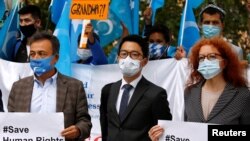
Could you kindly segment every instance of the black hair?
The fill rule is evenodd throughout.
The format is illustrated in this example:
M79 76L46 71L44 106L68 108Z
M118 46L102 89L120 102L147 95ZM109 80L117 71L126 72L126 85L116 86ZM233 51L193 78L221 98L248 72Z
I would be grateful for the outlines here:
M137 43L141 48L141 49L143 53L143 58L148 58L149 54L149 51L148 44L141 36L137 35L129 35L125 37L124 37L119 45L118 51L118 55L121 49L121 45L122 46L124 42L128 41Z
M213 15L217 13L221 16L220 17L221 22L224 22L224 20L226 13L223 9L212 3L209 3L208 5L203 8L199 14L200 20L201 23L203 20L203 13L206 13L210 15Z
M27 5L23 7L18 11L19 16L20 15L29 14L31 14L34 19L41 19L41 12L39 7L35 5Z
M149 36L152 34L157 32L158 33L164 34L163 35L166 43L168 43L170 42L170 32L168 27L162 24L157 24L155 25L150 29Z
M46 32L47 31L43 31L41 32L36 32L32 37L31 35L31 39L29 41L29 45L30 45L35 42L38 41L45 40L49 40L51 42L53 51L53 55L58 55L59 53L60 48L60 44L58 38L50 33Z

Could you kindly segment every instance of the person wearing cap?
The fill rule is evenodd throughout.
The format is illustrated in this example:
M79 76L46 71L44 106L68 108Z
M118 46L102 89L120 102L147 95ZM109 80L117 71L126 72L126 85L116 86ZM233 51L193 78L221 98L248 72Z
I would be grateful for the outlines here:
M226 15L226 12L221 8L214 4L210 3L204 7L201 11L199 15L200 17L200 27L203 38L209 38L217 36L224 38L223 35L224 24L224 20ZM242 48L239 47L230 43L232 48L239 58L241 61L243 58L243 52ZM176 56L179 56L175 59L180 59L184 57L185 57L186 54L183 48L179 48L178 50L177 48Z
M77 63L84 64L99 65L108 64L108 62L107 57L106 57L104 52L100 45L100 40L99 36L95 33L93 31L93 27L91 23L89 24L87 24L85 28L85 33L88 37L87 46L87 48L82 48L78 47L77 52L78 57L80 58L77 62ZM80 45L81 33L78 38L78 45Z

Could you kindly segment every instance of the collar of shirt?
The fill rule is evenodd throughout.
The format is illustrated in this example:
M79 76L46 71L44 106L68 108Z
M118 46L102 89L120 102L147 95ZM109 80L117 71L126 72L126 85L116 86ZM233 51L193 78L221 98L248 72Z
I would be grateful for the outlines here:
M118 113L119 113L121 98L122 100L122 94L124 90L123 85L127 84L127 83L122 77L122 84L121 84L119 93L116 104L116 109ZM129 97L128 104L132 96L137 85L141 79L142 77L142 73L140 76L131 82L129 84L133 86L134 87L130 90L129 95Z
M34 83L32 95L31 102L30 111L33 113L52 113L56 112L56 106L57 88L57 77L58 73L56 73L45 81L44 86L35 76L34 79Z
M34 77L34 81L37 85L37 87L42 87L46 84L45 83L52 84L50 85L56 86L56 82L58 74L58 72L57 72L50 78L49 78L45 81L44 85L35 77L35 74Z
M133 86L133 90L135 88L141 79L142 77L142 73L141 75L131 82L129 84ZM127 83L124 79L123 77L122 79L122 83L120 87L120 91L122 89L123 85L127 84Z

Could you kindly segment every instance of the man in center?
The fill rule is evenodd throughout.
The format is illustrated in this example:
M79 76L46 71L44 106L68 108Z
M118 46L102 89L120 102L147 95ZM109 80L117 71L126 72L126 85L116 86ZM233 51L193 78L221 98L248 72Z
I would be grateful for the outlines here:
M141 72L143 67L147 64L149 51L147 42L144 41L144 39L137 35L130 35L122 39L118 51L118 62L120 68L123 75L122 79L116 82L105 85L102 90L101 97L100 115L100 119L102 134L102 141L150 141L148 134L148 132L152 126L156 125L159 119L167 120L171 120L172 118L169 107L169 104L167 100L167 94L165 90L149 81L143 76Z

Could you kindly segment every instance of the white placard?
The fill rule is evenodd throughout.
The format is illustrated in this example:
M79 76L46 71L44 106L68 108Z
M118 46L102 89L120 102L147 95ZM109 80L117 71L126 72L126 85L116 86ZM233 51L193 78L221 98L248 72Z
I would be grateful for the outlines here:
M61 136L61 132L64 128L64 122L63 113L51 113L47 114L29 113L0 113L0 141L31 141L65 141L64 137Z
M164 132L159 141L207 141L208 139L208 124L202 123L189 122L177 121L173 121L159 120L157 124L164 128Z

